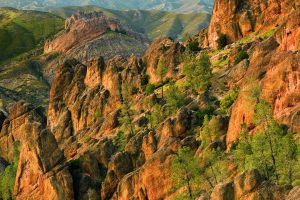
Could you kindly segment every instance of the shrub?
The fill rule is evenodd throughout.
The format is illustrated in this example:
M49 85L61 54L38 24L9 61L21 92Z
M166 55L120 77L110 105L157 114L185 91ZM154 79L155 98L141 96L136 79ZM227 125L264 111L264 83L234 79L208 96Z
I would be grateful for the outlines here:
M166 102L168 110L170 114L174 114L177 110L179 108L186 104L186 100L185 96L182 92L173 82L173 84L171 83L167 94L166 95Z
M220 33L220 35L216 42L218 43L218 47L219 49L223 49L228 43L228 40L227 35L222 33L221 35Z
M79 159L70 160L68 163L69 169L72 170L76 170L81 168L84 158L82 157L77 158Z
M199 46L199 42L197 41L191 41L191 42L187 44L187 48L191 51L193 52L197 52L201 50Z
M220 107L221 113L227 115L229 112L230 107L231 107L236 100L238 96L239 92L239 89L238 88L234 88L234 89L228 92L222 99L220 103Z
M242 60L247 59L249 58L249 54L248 56L247 52L243 51L241 51L236 55L234 63L235 65L239 64Z
M155 85L151 84L147 84L146 89L146 94L149 95L154 93L155 89Z
M141 84L144 88L149 82L149 76L146 74L142 74L141 79Z
M15 142L14 145L14 160L12 164L5 168L5 170L0 176L0 199L6 200L10 200L13 199L13 193L15 182L17 169L19 161L19 156L20 152L19 148L20 144L19 142Z
M134 95L138 93L139 91L140 90L136 87L134 85L131 89L130 93L132 94L130 95Z
M118 151L122 152L123 151L124 151L126 144L127 140L126 139L126 135L123 133L125 132L119 131L115 137L113 139L113 144L117 147Z

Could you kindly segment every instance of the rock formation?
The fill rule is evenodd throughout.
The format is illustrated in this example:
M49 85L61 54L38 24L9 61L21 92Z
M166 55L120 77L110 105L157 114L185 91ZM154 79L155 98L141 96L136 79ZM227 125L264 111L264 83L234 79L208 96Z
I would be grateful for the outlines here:
M156 122L153 127L150 115L155 103L163 110L158 115L166 114L168 105L158 92L160 79L155 72L159 62L163 59L168 71L164 80L171 79L181 86L184 80L180 57L185 50L184 45L171 39L159 39L150 46L143 57L128 54L134 50L125 51L126 56L104 55L97 50L92 53L84 48L93 49L92 45L101 46L103 36L112 33L118 42L120 38L128 37L141 43L141 47L145 48L145 38L124 27L117 21L104 16L101 12L88 14L78 13L67 20L63 32L45 45L45 52L62 51L66 57L58 62L52 62L55 66L52 71L55 75L52 82L47 116L42 108L20 101L6 109L0 109L0 174L14 161L13 146L16 141L21 142L20 155L14 189L15 199L51 199L55 200L70 199L102 199L125 200L129 199L150 200L171 199L186 188L173 191L172 164L180 148L189 147L198 159L211 149L229 150L231 146L240 136L241 124L245 124L249 131L255 130L253 115L255 102L249 98L249 88L256 84L262 88L262 97L272 104L274 118L294 132L300 132L300 58L299 54L300 12L292 1L269 1L251 0L247 1L229 0L225 1L217 0L214 9L214 14L210 27L197 35L210 47L194 54L206 52L211 56L214 69L211 89L203 93L185 92L186 103ZM283 186L276 185L267 180L256 170L247 171L239 174L232 160L232 156L228 156L226 161L231 175L206 191L201 191L199 199L226 200L254 200L259 199L290 200L299 199L299 187ZM207 122L207 126L214 126L214 130L217 134L216 139L210 138L210 144L203 148L202 127L205 115L220 113L219 101L227 90L239 85L240 92L228 116L221 115L213 117L214 121ZM221 33L225 33L232 44L227 46L224 50L214 51L215 41ZM275 31L268 37L261 39L259 35L253 40L242 43L237 40L254 32ZM250 56L236 64L236 57L242 50ZM148 83L154 84L155 90L151 95L145 92ZM227 62L224 67L215 67L213 62L219 59ZM125 127L124 116L130 118L130 132ZM113 40L107 40L108 45Z
M253 0L246 1L234 0L223 1L221 0L216 0L213 11L213 16L210 24L208 30L208 42L210 47L217 48L217 43L216 41L221 34L225 34L228 38L228 42L231 43L256 31L263 30L268 30L276 27L281 24L283 20L287 19L290 12L296 9L295 1L285 0L280 1L272 0L267 1Z
M44 53L59 52L64 53L70 58L75 58L85 63L90 60L99 57L99 55L109 58L113 57L118 54L126 57L132 54L140 55L144 53L148 42L147 38L141 34L134 32L128 28L124 27L118 20L105 16L100 10L99 12L86 13L80 12L76 13L66 20L65 25L65 30L59 34L51 41L46 42L44 49Z
M244 90L240 95L232 110L232 114L229 125L229 129L227 135L227 143L228 145L237 139L240 131L240 126L243 122L249 125L252 124L253 102L249 102L247 90L253 84L249 84L249 79L253 80L257 80L256 84L260 85L262 89L263 97L269 101L273 105L274 111L274 117L281 122L291 126L292 131L299 131L299 85L298 81L299 67L299 60L300 58L297 52L299 48L298 39L300 29L299 25L300 19L300 13L299 10L292 13L288 19L278 29L275 33L274 36L263 42L254 46L249 50L250 54L250 63L244 75L244 78L241 84ZM294 25L298 23L298 27Z

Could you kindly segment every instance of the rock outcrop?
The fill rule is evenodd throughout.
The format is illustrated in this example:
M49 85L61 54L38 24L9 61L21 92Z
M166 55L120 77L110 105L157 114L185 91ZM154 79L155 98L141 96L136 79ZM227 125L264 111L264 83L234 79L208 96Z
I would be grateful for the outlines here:
M155 83L161 81L159 76L155 73L155 71L160 60L161 59L163 60L162 61L168 69L168 72L165 78L175 78L179 76L179 72L180 54L184 51L184 47L179 43L174 41L171 39L158 39L151 44L147 50L143 58L144 62L147 66L147 74L149 75L150 81L151 83Z
M128 84L132 87L139 89L141 88L141 76L144 71L143 64L142 66L140 60L135 57L128 58L128 61L119 57L108 60L105 64L102 58L89 62L87 66L84 65L75 60L70 60L66 62L57 69L56 73L50 94L50 101L48 113L48 125L53 132L58 142L64 141L70 137L78 134L79 132L87 129L92 130L99 130L100 126L99 117L103 117L105 121L100 133L102 135L107 131L115 127L117 123L114 116L118 113L113 114L121 101L120 91L122 90L122 84Z
M257 0L242 1L238 0L230 0L226 1L220 0L216 0L214 6L212 19L208 29L208 43L210 47L217 48L217 43L216 41L221 34L226 34L229 44L256 31L267 30L274 28L281 24L283 20L287 19L290 13L297 8L295 1L285 0L280 1L274 0L265 1Z
M106 58L111 58L116 55L120 55L127 57L134 53L136 55L142 55L146 49L149 40L141 34L137 33L122 25L118 20L106 16L100 11L98 12L86 13L80 12L73 15L65 21L65 30L56 36L56 38L51 41L46 42L44 49L44 53L59 52L64 53L69 58L75 58L85 63L100 56L100 55Z
M270 102L274 109L273 116L282 123L289 125L293 131L299 131L299 108L300 104L299 99L299 67L300 57L298 51L299 34L300 28L299 24L300 20L300 14L299 10L292 13L293 18L288 19L283 25L278 28L273 37L254 46L248 51L250 52L249 65L240 84L243 89L239 96L237 101L233 107L227 135L227 144L228 146L238 138L240 131L240 124L245 123L250 127L253 121L252 117L254 109L254 103L249 100L249 88L253 87L253 81L262 88L263 98Z
M1 158L0 168L9 166L7 161L11 162L15 161L15 146L16 142L20 142L21 146L20 151L20 156L18 165L15 185L14 190L14 196L18 199L73 199L73 187L72 179L67 166L65 158L62 152L58 147L55 138L49 130L45 129L46 125L46 119L41 108L37 108L23 101L20 101L10 107L8 118L4 120L1 132L0 143L1 155L4 159Z
M26 122L25 134L25 138L22 142L20 152L20 158L18 167L14 192L16 199L56 199L58 200L63 199L70 200L74 199L73 192L73 183L71 175L68 170L63 153L58 147L55 139L51 132L47 129L43 130L42 125L35 122L31 123Z
M20 101L13 105L9 109L9 117L4 120L2 126L0 138L0 157L2 157L8 161L13 161L13 143L16 141L24 141L24 136L26 132L26 121L29 120L45 125L46 123L46 119L43 113L43 108L37 108L23 101Z
M277 186L270 183L264 180L264 178L260 176L259 172L255 170L251 170L243 173L236 176L233 181L229 181L224 183L221 183L216 186L212 192L211 196L211 200L247 200L268 199L276 200L289 199L286 196L290 188L287 186Z

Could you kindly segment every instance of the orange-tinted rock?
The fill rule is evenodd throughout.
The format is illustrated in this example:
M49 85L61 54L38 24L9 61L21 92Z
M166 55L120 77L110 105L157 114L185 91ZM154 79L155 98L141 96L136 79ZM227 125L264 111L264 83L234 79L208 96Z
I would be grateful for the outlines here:
M272 184L269 182L264 180L255 169L251 171L248 171L238 175L234 179L234 181L230 181L223 183L218 184L213 190L211 196L211 200L231 200L235 199L242 200L251 200L264 199L281 200L285 199L286 195L290 188L287 186L279 186Z
M1 156L7 160L12 161L13 161L13 145L14 141L23 141L25 133L26 133L25 126L25 122L29 119L40 123L44 125L45 125L45 117L41 108L36 108L33 106L23 101L19 101L13 105L9 108L9 117L3 122L0 137L0 156Z
M72 178L67 168L63 153L58 148L55 138L49 130L43 130L40 124L33 122L26 121L25 124L24 140L22 141L20 153L20 159L18 167L14 192L16 199L53 199L58 200L63 199L70 200L74 198L73 193L73 189Z
M120 182L113 199L125 200L133 198L144 200L148 199L151 200L163 199L167 199L171 196L172 192L170 190L172 186L171 170L170 169L174 157L173 150L176 150L179 146L177 142L173 140L166 148L163 148L154 153L150 159L139 169L125 176Z
M297 186L290 191L285 199L288 200L296 200L300 199L300 186Z
M65 31L52 41L48 41L45 45L44 49L45 53L56 51L63 52L65 53L73 48L77 45L93 39L102 34L108 31L125 32L132 36L140 39L144 39L143 36L130 30L125 29L116 19L110 18L104 15L103 12L98 12L86 13L78 12L66 20L65 25Z
M183 47L181 44L170 39L159 39L155 41L149 46L149 47L146 52L143 59L144 61L147 65L147 74L149 75L150 81L151 83L155 83L160 81L160 77L155 73L155 71L158 65L158 63L160 59L164 59L165 60L165 64L168 69L168 72L165 78L169 77L176 78L179 74L179 69L180 53L183 52Z
M216 0L214 6L212 19L210 25L208 29L208 40L209 46L215 48L218 46L216 41L219 37L221 33L226 34L229 43L235 42L237 40L253 32L260 30L267 30L275 27L282 23L283 20L287 18L287 16L294 8L294 1L288 0L284 0L280 1L274 0L267 1L257 0L242 1L232 0L225 1L221 0Z
M294 52L296 49L299 41L299 37L293 37L299 33L299 11L295 11L290 15L294 18L289 19L281 26L278 29L274 36L265 41L258 44L249 50L250 53L249 66L243 76L239 83L242 89L238 98L233 107L227 135L227 144L228 146L239 137L241 124L246 123L250 129L251 128L253 120L252 118L255 104L255 100L249 98L249 88L253 87L253 84L260 85L262 92L262 97L272 104L274 118L276 119L281 123L289 125L293 131L300 131L299 116L300 97L299 94L299 67L300 57L298 53ZM284 31L282 30L291 30L289 31Z

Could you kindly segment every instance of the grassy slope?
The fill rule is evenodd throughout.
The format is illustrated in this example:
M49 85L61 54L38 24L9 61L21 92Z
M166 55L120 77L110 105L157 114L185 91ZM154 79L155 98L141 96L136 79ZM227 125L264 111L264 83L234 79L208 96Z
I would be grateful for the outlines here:
M39 44L43 42L46 38L54 34L59 30L63 28L63 19L52 14L42 12L32 11L21 11L13 9L7 8L0 8L0 53L0 61L3 61L7 59L12 58L23 53L33 49Z
M197 33L200 29L206 27L208 23L211 16L205 13L184 14L180 14L155 10L148 11L138 10L120 11L100 8L96 6L87 6L83 7L67 7L49 11L61 17L65 18L80 10L86 12L103 10L106 15L119 19L123 24L127 24L130 28L137 32L144 33L151 39L159 37L164 37L168 36L174 38L180 38L184 33L188 33L191 35Z
M46 39L56 33L63 28L64 21L63 19L52 14L35 11L21 11L9 8L0 8L0 86L2 89L0 92L0 99L5 100L4 105L10 102L9 97L11 96L11 100L17 100L12 96L17 96L30 102L34 103L43 104L47 99L49 90L49 86L42 76L42 66L39 62L40 56L43 52L43 44ZM1 95L1 91L5 89L12 92L18 95Z

